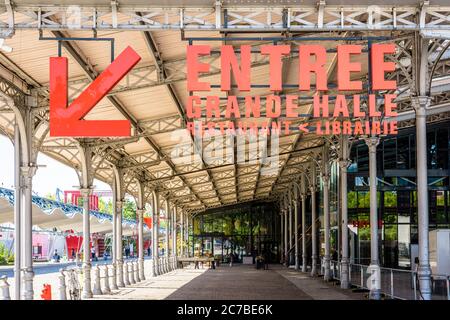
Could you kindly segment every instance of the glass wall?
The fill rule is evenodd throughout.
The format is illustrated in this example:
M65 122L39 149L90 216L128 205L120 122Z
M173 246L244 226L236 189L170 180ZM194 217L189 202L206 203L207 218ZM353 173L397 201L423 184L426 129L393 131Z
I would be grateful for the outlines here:
M278 250L280 234L279 215L272 203L256 203L215 209L206 211L206 212L197 216L193 220L193 229L190 235L190 251L192 256L213 256L220 259L224 262L228 262L232 254L235 262L242 262L244 257L255 257L262 254L267 250L268 251L272 262L279 262L279 256Z
M378 205L378 216L380 247L380 261L385 267L402 268L409 269L416 253L418 240L417 233L417 213L415 132L414 128L400 131L397 137L388 137L381 141L377 149ZM353 146L351 152L352 163L349 168L348 183L348 198L350 233L350 244L353 262L366 264L370 262L369 188L368 173L368 155L367 146L362 142ZM438 228L450 228L450 192L449 175L450 153L450 122L428 126L427 139L428 158L427 156L428 168L430 230Z

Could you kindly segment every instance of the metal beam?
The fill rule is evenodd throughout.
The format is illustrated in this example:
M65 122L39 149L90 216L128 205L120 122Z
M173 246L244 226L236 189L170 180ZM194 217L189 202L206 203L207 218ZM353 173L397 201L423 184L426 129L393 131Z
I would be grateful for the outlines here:
M81 51L76 49L69 41L63 41L62 44L72 58L82 67L88 77L92 80L96 78L98 74L86 61L83 57ZM126 109L118 99L114 96L107 96L106 98L126 119L130 121L131 125L136 129L138 133L143 133L143 129L140 128L138 123L135 117L130 113ZM153 140L152 138L148 137L144 137L144 138L151 148L156 151L161 159L167 159L164 160L173 172L177 172L174 164L169 160L167 158ZM55 36L60 38L64 38L65 36L62 32L58 31L51 31ZM179 178L184 181L184 176ZM195 193L191 188L191 191L194 195ZM200 201L202 200L197 197Z
M150 53L159 71L159 74L162 79L167 79L167 74L164 67L164 62L158 49L158 47L153 38L151 32L145 31L143 34ZM171 98L177 108L179 114L182 120L182 124L185 128L187 121L185 111L178 97L172 84L167 84L166 87ZM206 170L207 174L213 185L215 190L217 190L215 183L210 171ZM206 164L203 158L202 153L199 156L202 162L203 167L206 167ZM191 133L188 133L194 146L195 145L194 138ZM192 190L193 194L195 192ZM218 192L215 193L218 195Z
M424 32L450 30L450 8L447 1L435 0L432 5L421 6L420 4L387 4L383 2L376 6L345 4L339 5L317 4L315 0L307 4L297 1L264 3L242 2L238 4L226 1L220 6L214 6L209 3L202 5L179 5L171 6L162 1L159 5L146 5L118 4L114 1L109 5L89 5L73 2L69 5L65 2L50 4L15 4L11 10L4 4L0 6L2 37L10 37L18 30L60 30L113 31L196 30L232 32L236 31L271 32L298 32L307 31L311 32L330 31L383 31L402 30L407 31L416 30Z

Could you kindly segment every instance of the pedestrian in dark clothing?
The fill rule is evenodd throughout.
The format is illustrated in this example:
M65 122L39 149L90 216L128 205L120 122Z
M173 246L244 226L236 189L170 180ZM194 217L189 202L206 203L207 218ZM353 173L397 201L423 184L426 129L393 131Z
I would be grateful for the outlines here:
M269 268L269 261L270 255L268 250L266 249L264 252L263 258L264 260L264 270L268 270Z

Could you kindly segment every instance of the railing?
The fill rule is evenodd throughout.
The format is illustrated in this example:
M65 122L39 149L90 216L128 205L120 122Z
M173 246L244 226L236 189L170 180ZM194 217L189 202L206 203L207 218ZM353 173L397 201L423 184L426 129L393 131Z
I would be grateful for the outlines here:
M80 300L82 295L85 275L84 274L85 270L82 267L75 266L59 269L58 284L59 300ZM93 275L93 294L98 295L111 294L113 290L119 289L116 282L117 275L121 273L115 264L97 264L91 267L91 275ZM141 271L138 259L123 262L123 266L122 273L124 280L126 286L136 284L146 279L141 277L140 270L144 275L143 268ZM159 263L163 263L160 275L177 269L178 257L173 256L167 257L159 258ZM10 287L7 276L2 276L0 279L0 300L10 300Z
M72 218L76 214L83 214L83 207L71 204L67 204L62 202L38 196L32 195L32 203L39 207L42 211L48 214L52 213L56 209L60 209L68 218ZM96 217L100 222L107 221L112 222L112 215L107 213L94 210L89 210L91 216ZM14 207L14 190L4 188L0 186L0 197L5 198ZM136 220L123 218L121 223L125 226L132 228L136 228ZM148 226L144 224L144 230L148 230Z
M380 286L381 292L384 296L392 299L413 300L422 300L421 296L420 287L418 283L417 272L408 270L380 267ZM358 288L369 290L368 281L371 274L368 270L369 266L360 264L349 264L349 280L352 285ZM450 300L450 275L432 275L432 300ZM335 279L340 280L340 275L341 263L336 261L330 261L331 276Z
M293 246L288 250L288 254L290 254L295 248L295 246L299 244L300 244L302 240L303 234L300 233L298 236L298 243L296 244L295 241L295 234L292 238ZM312 229L312 224L306 229L306 233L310 232ZM297 231L301 231L301 224L298 224L298 228ZM308 245L311 241L311 237L307 239L307 243ZM320 223L320 218L317 218L316 221L316 226L319 221Z

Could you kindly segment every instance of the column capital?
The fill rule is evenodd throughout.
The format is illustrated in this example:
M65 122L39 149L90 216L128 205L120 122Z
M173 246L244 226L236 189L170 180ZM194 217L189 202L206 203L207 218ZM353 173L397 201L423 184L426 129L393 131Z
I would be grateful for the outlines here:
M316 186L314 185L310 185L309 188L310 192L313 193L316 191Z
M20 172L21 176L27 178L31 178L35 175L38 168L39 167L34 164L29 164L20 167Z
M369 149L369 153L373 152L374 153L376 152L376 148L378 145L380 140L379 137L371 136L369 137L364 138L364 140L367 145Z
M339 166L344 172L344 170L346 171L348 167L352 162L350 159L339 159L338 164L339 162Z
M144 209L137 209L136 212L137 217L139 217L139 219L142 215L142 218L146 210Z
M91 195L93 190L93 188L91 187L81 187L79 188L81 196L83 197L87 197Z
M426 115L426 111L430 105L431 103L431 97L427 96L412 96L411 99L412 105L417 115L427 116Z
M117 210L121 210L123 206L123 201L119 200L117 200L116 203L116 208Z
M324 184L328 184L330 179L330 174L328 173L322 173L321 176Z

